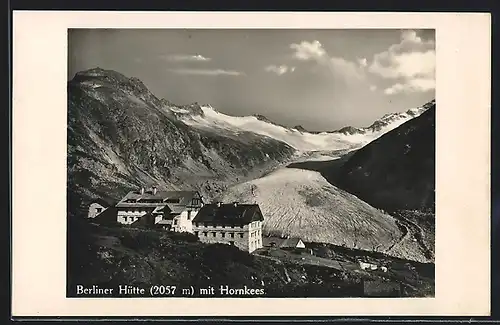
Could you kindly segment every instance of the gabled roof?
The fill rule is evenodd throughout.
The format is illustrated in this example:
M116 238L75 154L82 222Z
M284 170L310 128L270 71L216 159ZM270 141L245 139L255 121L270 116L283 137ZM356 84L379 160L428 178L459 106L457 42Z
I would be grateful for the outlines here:
M154 214L163 214L167 215L174 212L170 209L169 205L161 205L154 208L151 213Z
M150 212L144 215L137 220L132 223L131 225L136 226L149 226L154 224L155 218Z
M294 237L295 238L288 238L283 241L280 245L280 247L286 248L286 247L290 248L294 248L297 247L297 246L301 240L302 239L298 238Z
M184 205L175 205L167 204L167 210L169 209L168 213L175 214L179 214L183 212L186 208Z
M232 225L241 225L248 224L254 221L264 221L263 216L258 204L222 204L219 206L216 204L207 204L202 207L193 220L194 223L198 222L211 223L225 225L225 224Z
M96 203L106 208L107 208L113 205L113 204L101 198L96 198L92 200L91 199L90 204Z
M173 204L184 206L191 204L193 198L197 197L201 197L197 191L158 191L154 195L152 191L146 191L142 195L140 191L131 191L121 199L116 206L119 207L136 207L134 206L150 207L165 206L167 203L171 209L171 204L168 200L174 200L175 202Z

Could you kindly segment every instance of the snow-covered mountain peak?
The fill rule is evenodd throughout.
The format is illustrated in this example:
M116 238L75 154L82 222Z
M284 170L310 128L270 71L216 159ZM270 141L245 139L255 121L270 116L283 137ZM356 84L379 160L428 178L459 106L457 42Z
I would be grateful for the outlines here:
M302 152L315 151L319 151L342 150L352 148L358 148L366 144L407 121L419 115L428 108L428 105L411 109L405 112L388 113L368 127L363 128L347 127L341 129L333 132L311 132L299 126L292 128L287 127L273 122L266 117L258 114L247 116L233 116L222 113L216 110L210 105L199 105L200 114L179 114L179 119L189 126L202 129L206 129L223 133L239 134L243 132L248 132L255 133L266 136L285 143Z

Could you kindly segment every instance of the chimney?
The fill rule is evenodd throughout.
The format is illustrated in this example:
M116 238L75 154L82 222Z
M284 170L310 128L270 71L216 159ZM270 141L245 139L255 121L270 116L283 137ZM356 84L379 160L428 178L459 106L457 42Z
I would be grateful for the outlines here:
M152 191L153 191L153 195L156 195L157 191L157 187L155 186L153 186Z
M141 193L140 191L141 195L144 195L145 189L144 187L141 187Z

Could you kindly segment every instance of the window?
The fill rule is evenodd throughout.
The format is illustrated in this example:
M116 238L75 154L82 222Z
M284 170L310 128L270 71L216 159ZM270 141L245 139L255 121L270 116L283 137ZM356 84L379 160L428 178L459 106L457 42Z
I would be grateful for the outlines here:
M225 238L225 232L221 232L221 237L224 238Z
M216 232L212 232L213 237L216 237Z
M235 242L234 241L230 241L230 245L235 245Z
M198 238L199 233L200 232L196 231L194 233Z
M99 213L102 211L102 208L96 208L96 212Z
M176 225L177 225L177 219L174 219L173 224Z
M167 203L180 203L180 199L178 198L169 198L164 201Z
M244 234L243 233L239 233L240 238L243 238Z
M204 237L207 237L207 232L203 232Z
M231 233L230 236L232 238L234 238L234 233Z

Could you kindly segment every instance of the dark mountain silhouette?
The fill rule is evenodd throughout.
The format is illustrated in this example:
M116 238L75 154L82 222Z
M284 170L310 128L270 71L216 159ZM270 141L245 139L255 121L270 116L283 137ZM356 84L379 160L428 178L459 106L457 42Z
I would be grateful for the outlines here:
M373 206L389 211L402 210L426 210L433 209L435 204L434 192L435 184L435 104L433 100L427 107L429 108L419 116L405 123L358 150L341 166L336 175L329 174L328 169L323 170L337 185L362 199Z

